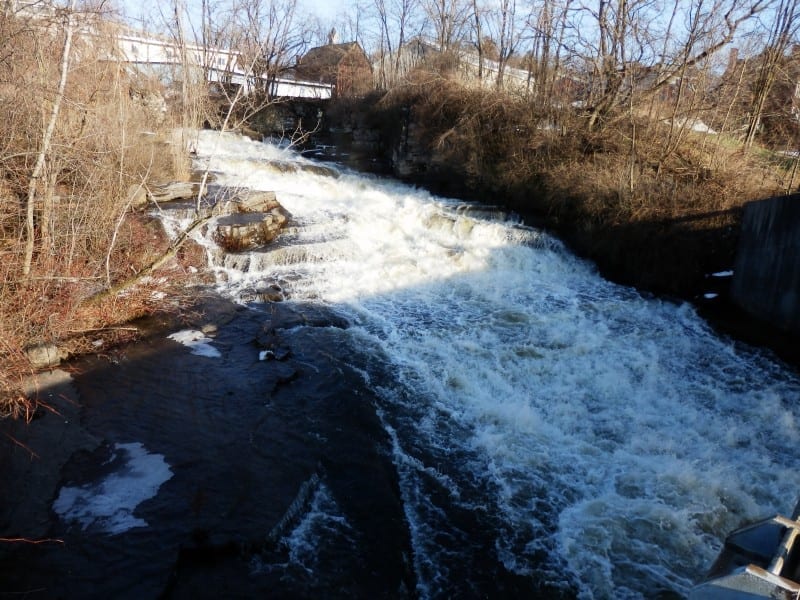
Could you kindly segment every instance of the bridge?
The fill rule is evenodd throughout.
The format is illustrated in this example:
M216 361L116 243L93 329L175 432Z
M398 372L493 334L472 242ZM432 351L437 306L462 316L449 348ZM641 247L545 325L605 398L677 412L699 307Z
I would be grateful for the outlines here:
M284 77L271 77L250 73L242 66L243 59L238 51L214 47L191 44L179 45L173 41L150 36L137 32L121 30L113 34L117 44L118 52L114 59L125 63L155 67L166 66L182 68L186 65L204 74L208 83L217 83L229 86L244 86L244 93L249 94L258 89L266 89L272 98L305 99L331 99L333 92L333 85Z
M207 83L216 83L228 86L243 87L244 94L249 94L256 90L266 90L270 97L292 99L330 99L333 94L333 85L287 77L277 77L254 73L243 67L244 59L237 50L188 43L180 46L175 40L156 36L110 21L88 21L78 22L76 34L88 39L114 39L116 48L103 52L106 60L148 66L153 68L168 67L178 70L186 67L204 75ZM0 10L7 14L42 20L45 27L49 27L57 12L55 5L48 0L0 0Z

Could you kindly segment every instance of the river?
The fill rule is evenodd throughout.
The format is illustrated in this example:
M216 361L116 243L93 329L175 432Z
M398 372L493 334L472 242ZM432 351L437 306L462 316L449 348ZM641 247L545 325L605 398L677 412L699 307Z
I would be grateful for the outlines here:
M273 582L278 597L373 597L385 577L396 577L382 596L623 599L684 597L710 566L728 532L745 522L778 512L791 513L800 491L797 449L800 438L800 378L770 354L719 336L686 304L654 298L604 280L590 263L577 258L556 238L490 206L466 205L391 180L340 169L330 173L289 150L228 134L200 133L196 167L210 166L217 189L272 190L292 216L288 229L268 248L247 254L223 255L207 233L196 237L208 250L222 295L249 307L242 319L257 322L278 306L253 301L257 289L281 289L280 310L329 315L312 328L305 317L280 328L299 365L302 344L334 362L325 410L300 401L290 388L269 426L250 434L252 461L271 453L290 455L308 479L298 493L294 514L270 534L282 549L280 556L262 552L248 562L244 579L278 573ZM143 425L136 435L112 437L110 421L96 427L114 445L107 451L143 461L140 468L158 475L152 494L171 494L182 474L198 460L172 433L158 443ZM242 381L254 377L243 325L205 341L205 365L242 364ZM219 436L221 449L250 423L263 421L263 404L257 403L227 425L212 425L198 445L209 448ZM203 469L214 471L247 503L259 492L257 476L245 486L230 472L209 460ZM75 520L69 502L79 488L65 485L52 508L66 521ZM104 379L95 373L83 389L120 377L116 371ZM394 560L407 563L408 577L385 565ZM300 457L314 443L325 449L319 457ZM270 526L256 520L246 526L266 534ZM215 367L190 367L198 379ZM113 519L107 536L125 529ZM203 385L186 383L199 398ZM165 521L184 518L172 508ZM119 408L130 423L133 408ZM368 585L342 583L369 579Z
M711 563L726 533L743 522L777 511L790 512L800 492L797 452L800 385L797 376L768 355L717 336L689 305L650 298L602 279L592 265L575 257L558 240L497 211L468 206L393 181L344 172L337 178L310 173L283 173L268 165L271 160L303 161L287 151L233 137L203 133L200 146L220 184L275 191L295 221L277 249L260 255L244 273L220 266L227 294L269 283L281 286L289 301L321 303L348 320L353 365L379 398L375 410L390 438L414 553L414 570L422 597L448 596L470 581L470 565L496 560L514 574L539 580L587 598L640 598L667 590L683 595Z

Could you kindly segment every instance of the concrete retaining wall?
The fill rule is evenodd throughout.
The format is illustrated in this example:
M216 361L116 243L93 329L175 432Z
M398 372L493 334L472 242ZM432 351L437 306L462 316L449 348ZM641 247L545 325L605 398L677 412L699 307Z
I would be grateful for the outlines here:
M745 206L732 286L732 299L747 312L784 330L800 333L800 193L750 203Z

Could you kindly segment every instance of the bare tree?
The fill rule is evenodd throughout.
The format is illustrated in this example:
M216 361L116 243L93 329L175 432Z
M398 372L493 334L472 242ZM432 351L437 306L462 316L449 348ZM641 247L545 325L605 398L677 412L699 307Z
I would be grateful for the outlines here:
M402 72L402 59L405 45L410 36L409 32L421 30L421 26L418 19L419 0L373 0L374 15L379 31L380 42L378 51L379 65L379 83L383 88L397 83Z
M480 82L483 77L483 71L485 50L483 44L484 36L483 29L484 11L482 7L479 7L477 0L472 0L471 5L472 10L471 15L475 39L474 43L478 54L478 70L477 75Z
M594 52L593 83L588 101L589 129L593 128L599 119L610 115L619 107L629 105L629 94L638 89L643 100L677 80L682 72L701 63L731 42L741 25L769 7L771 0L693 0L689 3L679 0L675 0L679 12L689 23L682 37L676 34L665 51L658 52L652 43L658 36L652 35L653 29L660 20L662 5L653 3L649 0L598 0L597 9L588 13L597 26L596 45L592 36L583 35L582 43ZM626 82L638 82L632 68L647 76L646 84L626 85ZM654 70L653 63L659 60L662 64Z
M509 60L514 54L520 41L520 33L517 21L516 6L516 0L499 0L497 10L489 13L495 15L494 24L495 37L498 47L498 66L496 80L496 87L500 90L503 86L504 72Z
M440 51L445 52L453 50L455 45L462 40L470 15L470 5L464 0L424 0L422 6L426 16L433 28L435 39Z
M537 84L540 98L547 97L547 89L551 87L548 83L550 68L550 55L554 44L556 24L553 12L555 8L553 0L543 0L534 21L533 12L528 25L533 32L532 46L528 56L528 90L534 80ZM555 47L556 53L559 47Z
M35 244L35 205L37 193L41 188L40 182L53 135L58 120L61 104L63 100L70 66L75 13L76 0L71 0L69 5L64 14L64 44L62 50L58 87L50 109L47 124L44 130L41 144L34 167L31 173L26 204L26 244L23 265L23 274L26 278L30 274Z
M775 12L775 18L769 31L768 40L760 58L760 65L754 87L750 113L750 118L744 143L746 148L751 147L761 124L766 103L773 87L782 62L800 23L800 0L779 0Z
M269 98L272 94L272 86L277 78L295 64L296 58L308 47L312 34L312 29L300 18L298 0L241 0L235 6L235 22L241 33L240 49L245 63L253 62L257 85Z

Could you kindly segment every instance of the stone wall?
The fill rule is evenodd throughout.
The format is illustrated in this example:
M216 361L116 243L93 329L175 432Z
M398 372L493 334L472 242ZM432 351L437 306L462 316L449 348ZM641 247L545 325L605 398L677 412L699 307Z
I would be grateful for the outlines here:
M258 139L262 137L282 138L288 140L302 132L316 130L328 101L312 99L299 99L288 101L276 101L269 104L248 119L247 126L257 135Z
M800 193L750 203L745 207L732 287L732 295L735 302L753 316L771 323L784 330L800 333Z

